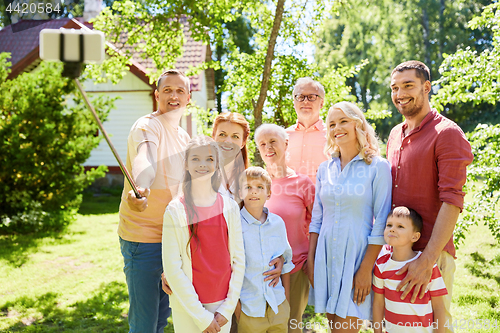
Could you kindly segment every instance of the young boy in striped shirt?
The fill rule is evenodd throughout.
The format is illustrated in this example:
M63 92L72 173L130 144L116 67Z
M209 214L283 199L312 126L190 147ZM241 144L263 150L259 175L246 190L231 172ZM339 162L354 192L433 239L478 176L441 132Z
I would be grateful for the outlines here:
M400 300L404 289L397 293L396 286L406 277L406 272L400 275L395 274L406 264L418 258L422 253L413 251L412 246L420 237L422 226L422 219L418 213L412 209L401 206L393 209L388 216L384 236L386 243L392 247L392 252L382 256L376 261L373 279L374 300L373 305L373 327L375 333L382 333L382 323L385 314L385 324L386 332L393 333L417 333L429 332L440 333L445 331L445 310L443 296L447 294L446 288L437 265L434 265L430 283L423 298L417 298L414 304L410 302L412 292L409 293L405 299Z

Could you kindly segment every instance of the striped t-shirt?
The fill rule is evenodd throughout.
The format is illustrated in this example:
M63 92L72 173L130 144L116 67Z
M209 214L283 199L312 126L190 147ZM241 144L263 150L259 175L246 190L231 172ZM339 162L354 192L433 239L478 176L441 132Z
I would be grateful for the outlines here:
M430 282L423 298L416 298L415 303L410 302L414 290L410 291L405 299L401 300L402 291L398 292L396 290L397 285L404 279L407 273L396 275L396 272L400 269L407 263L416 259L421 255L420 251L415 257L407 261L402 262L392 260L392 253L385 254L376 261L373 279L373 288L374 292L385 295L385 311L386 331L392 333L409 333L432 332L433 318L433 312L430 298L446 295L447 291L444 281L436 264L434 265Z

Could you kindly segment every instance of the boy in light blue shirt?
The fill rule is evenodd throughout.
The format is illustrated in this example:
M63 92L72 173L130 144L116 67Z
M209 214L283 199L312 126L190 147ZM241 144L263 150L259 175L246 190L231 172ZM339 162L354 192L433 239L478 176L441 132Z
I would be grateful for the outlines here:
M259 167L251 167L245 170L240 180L240 196L243 200L243 207L240 211L245 252L245 274L239 301L235 313L238 324L238 333L288 332L288 324L290 309L288 301L289 295L290 278L288 273L294 268L292 261L292 250L288 242L284 221L277 215L271 213L263 206L271 194L271 178L265 170ZM263 273L269 270L269 261L283 255L284 263L282 270L281 280L276 286L272 287L263 278Z

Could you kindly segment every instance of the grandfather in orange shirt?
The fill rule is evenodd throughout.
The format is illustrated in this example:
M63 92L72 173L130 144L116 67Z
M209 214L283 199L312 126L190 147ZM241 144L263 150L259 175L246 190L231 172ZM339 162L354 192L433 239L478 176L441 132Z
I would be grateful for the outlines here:
M316 184L316 173L320 164L328 158L324 153L324 149L326 142L326 128L324 122L320 118L320 111L323 106L325 94L325 90L322 84L308 77L304 77L297 80L293 90L294 107L297 114L297 123L285 130L289 134L288 149L290 157L287 165L297 172L306 175Z

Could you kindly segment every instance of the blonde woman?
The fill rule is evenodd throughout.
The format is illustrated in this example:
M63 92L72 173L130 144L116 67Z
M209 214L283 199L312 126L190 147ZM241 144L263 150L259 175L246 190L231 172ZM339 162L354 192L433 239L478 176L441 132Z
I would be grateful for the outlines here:
M364 319L371 319L372 295L371 289L372 269L378 254L384 242L383 234L387 216L391 207L391 190L392 186L390 166L386 159L381 158L375 132L366 120L361 110L354 104L347 102L340 102L331 107L326 120L327 132L327 144L325 149L333 157L322 163L318 169L315 199L310 227L309 250L307 263L311 287L309 303L315 306L315 312L326 313L332 332L358 332Z

